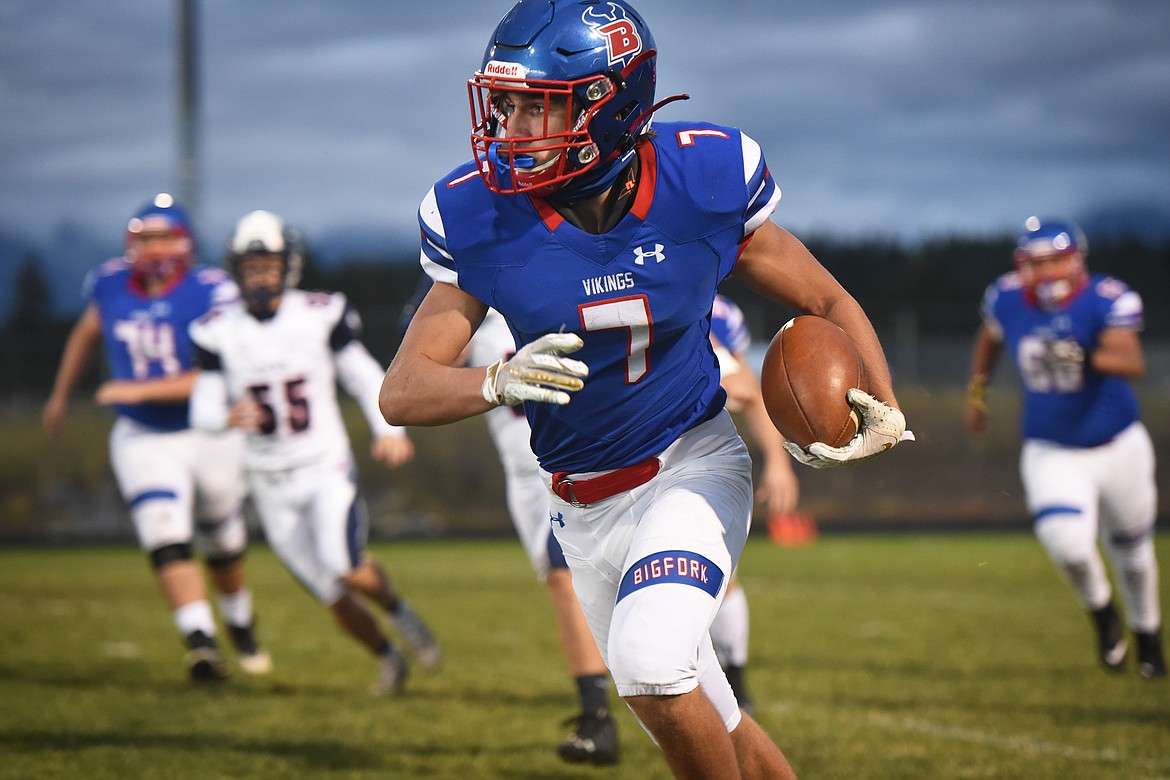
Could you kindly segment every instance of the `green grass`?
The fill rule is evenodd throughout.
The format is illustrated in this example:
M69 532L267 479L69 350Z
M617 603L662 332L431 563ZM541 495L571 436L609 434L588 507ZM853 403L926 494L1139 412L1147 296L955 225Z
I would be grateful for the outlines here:
M601 778L668 778L663 760L623 707L618 707L624 756L613 771L563 765L552 752L576 701L557 649L550 607L514 540L378 543L372 549L441 637L446 659L441 671L413 674L402 697L378 700L367 694L374 664L289 577L266 548L255 548L249 559L262 636L277 663L271 680L233 679L210 690L184 680L179 642L141 554L130 547L0 550L0 778ZM1030 535L830 536L801 549L781 549L754 535L739 571L753 611L750 678L761 723L773 734L803 778L1170 778L1170 683L1106 673L1095 666L1091 628ZM1170 538L1159 538L1163 571L1170 571Z

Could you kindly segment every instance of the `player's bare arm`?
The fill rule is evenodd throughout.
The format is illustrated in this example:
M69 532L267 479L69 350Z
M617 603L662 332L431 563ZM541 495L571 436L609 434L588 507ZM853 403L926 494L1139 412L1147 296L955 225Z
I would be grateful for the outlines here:
M79 318L71 332L61 359L53 388L43 410L42 419L43 428L49 436L57 437L63 433L69 398L92 356L95 348L102 336L101 316L96 305L90 304Z
M99 387L95 394L94 401L100 406L107 406L115 404L131 405L151 402L156 403L182 403L190 398L199 370L190 370L171 376L139 380L108 380Z
M971 433L981 433L986 429L987 417L987 409L985 401L985 388L1002 350L1002 342L999 335L985 322L978 330L972 352L970 378L964 412L965 425Z
M1110 327L1101 332L1098 344L1090 353L1090 363L1095 370L1129 379L1137 379L1144 375L1145 369L1144 357L1138 333L1130 328Z
M851 337L861 353L873 396L892 407L898 408L885 355L868 317L858 303L794 236L773 222L765 221L753 234L738 258L733 274L764 296L804 313L821 316L837 324Z
M484 368L460 368L460 357L488 310L479 300L450 284L439 282L433 286L421 303L385 376L379 395L379 406L384 417L391 425L410 426L427 426L445 424L484 412L493 407L483 397Z
M784 440L772 423L765 407L759 383L754 372L743 355L737 355L727 352L727 358L734 362L735 369L730 372L724 370L724 358L720 356L721 382L730 400L735 401L742 411L753 438L763 457L763 465L756 491L756 500L766 505L770 514L782 514L794 511L799 501L799 483L782 445Z

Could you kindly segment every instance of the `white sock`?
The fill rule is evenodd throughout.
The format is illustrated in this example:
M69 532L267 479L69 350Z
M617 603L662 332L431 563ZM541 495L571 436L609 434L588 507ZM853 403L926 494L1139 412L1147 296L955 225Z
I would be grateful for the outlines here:
M748 660L749 612L746 596L741 587L733 587L728 592L710 628L710 635L721 664L729 664L733 666L745 666Z
M216 635L214 618L210 604L205 600L200 600L185 605L175 610L173 614L174 622L183 636L187 636L196 631L200 631L210 637Z
M219 598L219 605L225 622L232 626L241 627L249 627L253 621L252 592L247 588L241 588L232 594L221 594Z

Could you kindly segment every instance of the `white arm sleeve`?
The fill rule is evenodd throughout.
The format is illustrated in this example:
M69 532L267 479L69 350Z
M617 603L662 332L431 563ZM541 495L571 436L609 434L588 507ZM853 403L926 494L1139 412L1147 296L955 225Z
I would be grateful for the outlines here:
M196 379L189 402L189 420L192 427L199 429L215 432L226 430L228 414L228 396L226 383L222 374L217 371L202 370Z
M378 404L378 398L385 371L367 350L362 343L356 340L352 340L339 351L335 353L334 358L340 383L349 395L357 401L370 427L372 435L376 438L386 435L405 435L405 430L401 427L389 425L382 416Z

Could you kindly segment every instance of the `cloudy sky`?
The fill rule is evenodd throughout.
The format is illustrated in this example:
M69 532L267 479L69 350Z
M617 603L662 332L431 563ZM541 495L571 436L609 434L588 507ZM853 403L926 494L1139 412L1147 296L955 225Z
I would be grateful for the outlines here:
M885 234L911 239L957 230L968 232L1011 230L1030 212L1074 214L1119 203L1170 203L1170 2L1163 0L769 0L640 0L659 48L659 97L686 90L693 100L663 109L660 119L701 119L739 126L759 140L785 196L775 219L796 233ZM341 229L384 232L403 245L416 241L415 208L431 182L469 155L465 82L509 0L284 0L279 3L201 0L202 85L200 234L220 244L236 218L252 208L272 208L311 236ZM127 218L153 191L178 189L175 0L5 0L0 6L0 229L40 241L68 222L118 238Z

